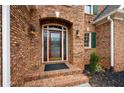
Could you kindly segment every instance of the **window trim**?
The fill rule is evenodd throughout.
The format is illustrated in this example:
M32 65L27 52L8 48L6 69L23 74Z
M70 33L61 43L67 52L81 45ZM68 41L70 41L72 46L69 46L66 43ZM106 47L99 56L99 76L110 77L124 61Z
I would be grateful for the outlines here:
M84 42L84 48L87 49L91 48L91 33L93 32L84 32L84 40L85 38L85 33L88 33L89 35L89 46L87 48L85 45L85 39Z

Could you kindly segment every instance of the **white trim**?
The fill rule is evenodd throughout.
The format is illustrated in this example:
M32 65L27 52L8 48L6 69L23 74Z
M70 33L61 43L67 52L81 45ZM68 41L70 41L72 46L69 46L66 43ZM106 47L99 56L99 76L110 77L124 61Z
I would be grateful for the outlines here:
M42 30L41 31L42 35L41 39L42 37L41 43L42 41L42 63L44 60L44 52L43 54L44 49L44 45L43 40L44 42L44 38L43 35L44 37L43 33L43 29L44 30L42 25Z
M91 14L93 14L93 5L91 5Z
M119 5L121 6L117 9L123 9L124 7L124 5Z
M5 24L3 25L2 26L2 86L5 87L10 87L10 6L8 5L4 6L2 6L2 24Z
M124 18L115 17L114 19L116 20L120 20L123 21L124 19Z
M68 33L67 35L68 31L68 28L65 26L58 24L54 24L50 23L50 24L46 24L42 25L42 59L42 63L57 62L69 61L68 60ZM63 30L64 31L66 31L66 50L67 48L66 52L67 52L66 56L66 60L64 60L64 55L63 57L64 51L63 53L64 48L63 47L63 43L62 44L62 60L50 61L49 58L49 30L53 30L62 31L62 34L63 34ZM48 44L47 49L47 61L44 61L44 42L43 41L44 41L43 37L43 33L44 29L47 29L47 46ZM50 25L61 26L62 28L61 30L59 30L52 28L54 29L49 29L49 27ZM44 26L47 26L47 28L44 28ZM66 28L66 30L63 29L63 28ZM62 41L63 42L63 41L64 40L62 38ZM62 37L63 38L63 35L62 35Z
M111 22L110 25L111 26L110 33L110 37L111 35L110 39L111 45L110 44L111 50L111 65L113 68L114 64L114 25L113 18L112 20L110 16L108 16L108 20Z
M98 19L91 24L95 24L100 21L113 14L117 12L117 10L116 10L114 11L113 11L108 14L107 14L104 16Z
M62 51L61 49L62 53L62 61L64 61L64 55L63 57L64 52L64 48L63 37L63 26L62 29L62 42L61 43L62 47Z
M104 16L98 19L91 24L95 24L100 21L106 18L111 15L115 14L116 12L120 13L124 13L124 10L118 9L116 10L115 10L111 12L108 14L107 14Z
M120 13L124 13L124 10L120 9L118 9L117 12Z
M98 26L103 24L107 22L108 22L108 20L104 20L106 21L100 22L94 26Z
M68 47L68 28L65 29L67 29L66 32L66 60L68 61L69 52Z

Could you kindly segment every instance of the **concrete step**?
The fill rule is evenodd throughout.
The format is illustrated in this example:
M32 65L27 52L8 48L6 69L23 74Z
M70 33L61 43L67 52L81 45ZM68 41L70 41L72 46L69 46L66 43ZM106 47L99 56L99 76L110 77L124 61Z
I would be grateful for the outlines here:
M54 77L46 78L37 80L29 81L31 82L26 82L24 85L24 87L63 87L76 86L84 83L88 83L89 81L88 77L82 74L76 74L74 75L59 76L57 77L52 78Z

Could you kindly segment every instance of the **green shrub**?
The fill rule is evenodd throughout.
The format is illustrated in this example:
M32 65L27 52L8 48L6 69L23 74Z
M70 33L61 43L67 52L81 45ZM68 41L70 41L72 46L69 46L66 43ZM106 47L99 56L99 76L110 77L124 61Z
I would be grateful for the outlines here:
M89 70L91 75L92 75L96 74L94 73L101 70L102 69L100 63L99 65L100 57L94 52L92 53L91 53L90 57L90 61Z

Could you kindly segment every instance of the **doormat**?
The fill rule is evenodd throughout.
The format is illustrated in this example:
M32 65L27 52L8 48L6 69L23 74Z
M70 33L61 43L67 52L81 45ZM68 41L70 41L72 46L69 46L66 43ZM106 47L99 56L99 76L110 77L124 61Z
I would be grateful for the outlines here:
M58 64L46 64L45 67L44 71L51 71L55 70L68 69L69 67L64 63L60 63Z

